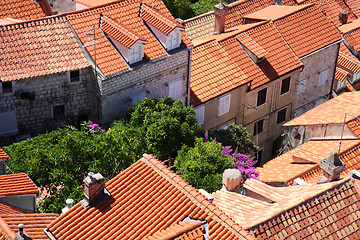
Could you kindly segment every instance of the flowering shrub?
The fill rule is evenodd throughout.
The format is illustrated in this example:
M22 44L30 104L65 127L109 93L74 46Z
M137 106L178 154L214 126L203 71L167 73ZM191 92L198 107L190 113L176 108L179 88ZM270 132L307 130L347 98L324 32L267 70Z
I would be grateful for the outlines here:
M234 168L239 170L240 171L242 175L241 184L244 184L247 179L249 178L253 178L257 180L258 180L259 175L259 171L256 171L255 167L254 166L257 161L258 160L254 160L254 158L244 154L238 153L235 150L234 153L232 148L231 150L231 146L226 146L222 151L225 155L232 159Z
M100 126L98 124L94 123L90 120L88 123L89 123L88 126L90 128L90 132L93 133L104 132L104 130L100 128Z

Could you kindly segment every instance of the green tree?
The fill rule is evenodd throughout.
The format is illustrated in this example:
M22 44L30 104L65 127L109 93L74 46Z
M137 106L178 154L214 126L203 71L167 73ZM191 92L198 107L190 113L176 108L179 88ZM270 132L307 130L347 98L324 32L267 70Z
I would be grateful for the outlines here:
M214 140L210 141L204 142L202 138L197 138L195 142L195 146L193 147L184 146L178 153L175 163L176 168L179 175L183 178L190 184L199 189L201 188L204 189L210 193L220 189L222 185L222 175L225 169L233 167L231 159L225 155L222 151L223 147L221 143L216 143Z
M193 9L190 2L187 0L164 0L165 5L174 17L175 18L187 19L195 16L194 13Z
M230 123L226 129L220 129L213 131L209 131L209 134L210 138L215 138L215 139L223 144L223 146L230 146L238 152L240 153L247 154L251 153L252 151L256 151L258 150L258 146L250 139L250 136L245 127L244 126Z
M218 0L200 0L195 3L191 4L191 7L193 11L194 16L197 16L208 12L214 10L214 6L221 2Z

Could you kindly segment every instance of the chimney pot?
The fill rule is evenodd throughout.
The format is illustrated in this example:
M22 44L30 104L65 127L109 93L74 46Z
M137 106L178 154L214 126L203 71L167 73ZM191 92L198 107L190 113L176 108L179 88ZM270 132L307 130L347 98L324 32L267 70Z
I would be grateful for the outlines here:
M230 191L238 193L240 192L241 174L239 170L235 169L226 169L223 174L223 184L228 192L229 191Z
M225 22L227 13L229 8L224 4L222 2L214 6L215 24L215 29L214 34L217 35L218 35L224 32L225 30Z
M72 207L74 200L72 199L67 199L66 202L68 208L70 209Z
M319 165L320 167L323 171L323 175L321 179L321 182L325 182L338 180L340 178L340 174L345 168L345 163L340 160L338 154L336 153L331 153L330 156L326 157L325 159L321 160Z
M339 20L341 23L342 24L347 24L348 18L348 14L350 13L346 10L340 10L339 13Z
M24 224L20 224L22 223L18 224L19 231L21 235L23 234Z

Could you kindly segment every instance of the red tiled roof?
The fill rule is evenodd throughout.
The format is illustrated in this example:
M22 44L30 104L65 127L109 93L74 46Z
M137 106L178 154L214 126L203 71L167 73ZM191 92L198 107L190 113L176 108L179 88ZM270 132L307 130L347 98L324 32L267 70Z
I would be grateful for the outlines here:
M359 138L360 138L360 121L359 119L355 119L347 123L347 125L352 132Z
M73 34L69 25L64 17L58 17L48 18L34 21L30 21L12 25L0 26L0 40L2 43L0 47L0 77L1 81L9 81L46 75L84 68L90 65L84 55Z
M227 214L232 216L238 224L251 231L260 239L286 239L291 236L296 237L296 239L312 239L313 236L317 239L324 239L338 232L342 234L341 228L349 228L350 232L344 235L354 239L356 231L350 230L350 226L353 221L348 222L336 231L331 232L331 226L335 220L340 220L349 221L351 218L345 220L347 214L339 215L342 211L350 211L349 214L354 213L355 221L360 219L356 214L360 206L360 196L353 185L348 178L341 181L323 184L310 184L288 187L272 187L261 182L251 179L247 180L244 186L246 192L252 192L247 196L222 190L212 194L214 198L214 203ZM317 216L322 211L329 210L338 204L342 204L335 211ZM307 229L316 223L316 228L309 232ZM268 196L277 196L270 200ZM338 219L330 220L330 218L337 217Z
M0 175L0 196L18 195L27 194L35 194L39 193L39 190L36 186L34 182L24 173L20 173L18 174Z
M145 240L168 240L172 239L181 240L203 240L203 232L204 228L201 221L196 221L194 222L188 221L186 222L180 222L171 226L168 228L155 233L154 235L144 239Z
M270 20L275 21L293 14L309 7L314 5L310 5L290 6L286 6L272 5L251 14L246 15L245 18L247 19L266 20Z
M0 147L0 159L8 159L9 157Z
M336 67L335 78L336 80L341 82L345 80L348 76L349 74L350 73L338 67Z
M355 50L360 51L360 20L356 20L353 25L348 24L350 25L347 26L352 26L347 28L347 33L344 33L343 36L348 43L349 43L352 48L353 46ZM345 31L344 29L346 25L345 25L343 29L343 31ZM350 29L352 30L349 30Z
M309 179L322 173L319 169L319 165L320 161L328 156L333 151L337 152L339 147L339 140L329 140L313 141L311 140L299 146L294 149L279 156L271 160L257 169L260 173L259 177L262 182L279 182L291 184L295 178L300 177L304 180ZM360 147L360 140L343 140L341 144L341 150L339 156L344 162L348 162L345 158L344 154L351 149ZM307 164L303 163L299 164L293 164L293 156L300 157L308 160L312 162ZM345 169L354 169L354 164L347 164ZM360 166L360 160L359 162L359 168Z
M180 27L181 29L185 28L179 24L174 20L171 20L165 17L159 12L154 9L153 9L145 4L143 4L141 8L140 15L141 19L145 21L147 23L153 26L160 31L167 35L177 27Z
M359 28L360 28L360 19L357 19L353 21L343 25L339 26L339 29L341 33L345 34L350 33L350 32Z
M272 11L271 15L267 9L262 10L264 19L269 19L274 18L274 13L278 13L280 18L274 20L274 24L283 37L298 57L303 57L311 53L337 41L341 40L341 36L336 27L332 25L322 13L317 6L308 6L303 9L298 9L298 7L293 7L296 11L289 15L283 16L282 10L283 6L273 6L269 7Z
M360 71L360 61L353 56L349 51L346 46L342 43L340 46L339 54L337 64L337 66L339 66L348 70L353 73L359 73Z
M142 39L141 39L129 30L122 26L118 23L112 19L109 18L105 16L102 17L101 26L101 30L102 30L108 35L112 37L119 42L125 46L125 47L130 48L133 44Z
M74 0L72 1L77 2L83 4L87 6L92 7L108 4L119 0Z
M18 226L20 223L24 224L24 229L26 232L32 239L40 240L42 239L49 240L43 231L47 225L58 217L58 214L46 213L28 213L26 214L12 214L2 215L0 218L0 239L5 239L14 240L17 232L19 231Z
M158 0L123 0L125 1L111 3L106 5L94 8L82 10L71 14L66 15L66 17L75 31L81 42L85 45L87 50L93 59L95 59L95 50L96 52L96 64L105 76L110 76L129 69L128 65L126 64L117 51L107 39L101 31L98 26L101 14L115 20L116 22L129 29L139 37L147 42L144 47L144 56L147 61L152 61L161 57L167 56L167 52L163 48L150 31L139 16L140 7L145 4L150 5L170 21L175 21L163 2ZM182 41L186 47L191 46L190 41L182 32ZM94 37L94 32L96 37L96 44L93 43Z
M360 2L357 0L348 0L346 1L349 6L357 17L360 18Z
M28 211L15 207L2 203L0 203L0 216L5 215L14 214L29 213L33 213L29 211Z
M41 18L46 16L39 4L36 4L34 0L1 0L0 3L0 19L6 18L10 18L26 20Z
M112 195L87 211L79 202L64 214L47 226L52 235L58 239L76 239L80 238L87 239L141 239L151 236L156 232L166 229L172 225L178 223L188 216L195 219L207 220L209 228L209 239L254 239L254 237L244 230L203 196L200 192L188 184L180 177L170 170L160 161L149 155L145 155L142 159L138 161L105 184L106 188Z
M329 124L340 124L344 122L345 112L354 116L360 116L360 92L352 92L350 93L344 93L334 98L333 98L314 108L296 118L291 120L283 125L287 127L290 126L308 125ZM347 114L346 119L347 123L355 118Z

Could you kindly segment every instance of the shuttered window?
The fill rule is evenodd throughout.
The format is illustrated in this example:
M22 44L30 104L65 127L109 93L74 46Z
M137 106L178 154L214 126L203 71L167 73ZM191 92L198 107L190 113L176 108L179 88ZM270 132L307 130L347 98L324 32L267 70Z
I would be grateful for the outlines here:
M218 116L220 116L228 112L229 112L230 107L230 103L231 95L229 94L226 95L221 97L220 96L219 103Z
M7 111L9 112L4 112L0 113L0 135L11 134L17 134L18 130L16 115L16 112L14 111Z
M199 124L200 125L204 123L204 114L205 106L202 106L195 108L196 119Z
M321 72L320 71L318 83L319 86L325 83L327 79L327 76L328 70L325 70Z
M168 96L176 99L180 98L182 95L183 89L182 82L184 81L180 80L178 80L173 82L172 82L168 84Z

